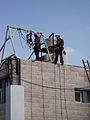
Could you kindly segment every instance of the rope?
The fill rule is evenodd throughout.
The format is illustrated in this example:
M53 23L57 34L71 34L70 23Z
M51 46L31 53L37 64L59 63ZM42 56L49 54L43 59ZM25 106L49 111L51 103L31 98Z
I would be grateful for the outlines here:
M61 77L60 66L59 67L59 79L60 91L60 100L61 112L61 120L63 120L62 107L62 95L61 91L62 93L61 88Z
M32 120L32 83L31 85L31 120ZM31 84L32 82L32 60L31 62Z
M20 29L20 33L23 40L27 41L25 36L24 35Z
M44 97L44 88L43 83L44 85L43 80L43 71L42 60L41 63L41 71L42 83L42 93L43 105L43 119L45 120L45 110Z
M55 110L56 120L57 120L57 108L56 95L56 88L55 91ZM56 80L55 77L56 79L55 68L55 63L54 66L54 77L55 89L56 87Z
M65 108L67 120L68 120L68 114L66 101L66 93L65 89L64 90L64 96L65 104ZM65 88L65 67L63 68L64 72L64 88Z
M21 40L20 34L20 30L18 30L19 37L22 48L24 48Z

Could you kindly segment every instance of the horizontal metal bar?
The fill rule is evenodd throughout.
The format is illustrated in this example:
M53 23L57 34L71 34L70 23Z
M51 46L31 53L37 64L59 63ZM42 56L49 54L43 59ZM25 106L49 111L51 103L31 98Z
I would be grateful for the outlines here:
M22 30L26 32L31 32L36 33L34 31L22 28L18 28L13 26L6 26L9 28L20 30Z

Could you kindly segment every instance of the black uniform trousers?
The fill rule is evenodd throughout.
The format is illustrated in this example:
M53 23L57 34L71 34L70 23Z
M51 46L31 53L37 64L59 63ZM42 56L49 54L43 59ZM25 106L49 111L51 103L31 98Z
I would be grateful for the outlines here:
M57 64L58 59L58 55L60 55L60 62L62 66L64 61L63 60L62 50L63 52L63 47L58 47L57 49L56 47L55 54L56 54L55 59L55 64Z

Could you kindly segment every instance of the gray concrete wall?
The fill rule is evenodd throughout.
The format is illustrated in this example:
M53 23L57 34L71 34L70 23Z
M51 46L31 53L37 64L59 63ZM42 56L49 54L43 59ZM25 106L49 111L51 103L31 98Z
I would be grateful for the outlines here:
M24 87L24 96L25 116L25 120L90 120L90 104L88 103L75 102L75 93L74 89L77 88L79 88L89 86L89 84L88 82L83 68L79 67L71 66L65 66L55 65L51 63L39 62L33 62L29 61L21 60L21 83ZM42 87L42 81L43 79L43 83L44 87Z

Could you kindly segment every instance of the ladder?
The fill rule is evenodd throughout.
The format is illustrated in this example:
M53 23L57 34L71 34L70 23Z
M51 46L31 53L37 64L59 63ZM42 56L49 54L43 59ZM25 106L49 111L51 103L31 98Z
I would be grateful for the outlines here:
M82 59L82 61L86 75L89 82L90 84L90 67L88 59L86 62Z

